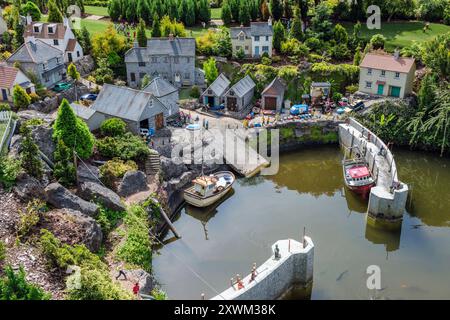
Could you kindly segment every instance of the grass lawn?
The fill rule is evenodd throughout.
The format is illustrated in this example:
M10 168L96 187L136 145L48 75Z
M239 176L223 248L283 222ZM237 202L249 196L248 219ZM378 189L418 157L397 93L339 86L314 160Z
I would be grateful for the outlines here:
M85 6L85 13L91 15L105 16L109 16L107 7L93 6Z
M211 19L221 19L221 16L222 8L211 8Z
M431 39L437 35L450 32L450 26L434 23L430 23L430 29L424 33L423 28L425 24L422 22L390 22L392 23L382 22L381 25L381 29L368 30L365 24L362 25L361 32L363 37L370 39L373 35L378 33L383 34L386 38L386 50L392 51L397 47L402 47L409 46L413 40L420 42L423 42ZM344 25L350 34L353 29L353 24L349 23Z
M191 89L189 88L182 88L184 89L180 89L179 94L179 100L192 99L192 96L191 98L190 93Z

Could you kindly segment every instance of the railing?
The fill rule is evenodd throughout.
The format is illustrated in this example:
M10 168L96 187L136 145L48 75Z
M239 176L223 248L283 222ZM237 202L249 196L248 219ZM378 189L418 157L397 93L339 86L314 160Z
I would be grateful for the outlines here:
M9 134L10 132L12 121L12 112L6 111L1 111L0 114L0 122L7 122L6 128L5 129L2 135L0 142L0 155L3 151L3 149L5 144L8 139Z

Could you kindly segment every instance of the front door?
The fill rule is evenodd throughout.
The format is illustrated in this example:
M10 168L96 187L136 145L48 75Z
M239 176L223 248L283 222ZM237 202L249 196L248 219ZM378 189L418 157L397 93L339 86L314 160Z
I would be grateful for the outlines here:
M7 93L6 89L2 89L2 100L7 101L8 99Z
M255 56L258 57L259 55L259 46L256 46L255 49Z
M164 117L163 113L160 113L155 116L155 124L156 130L162 129L164 126Z
M265 101L264 108L266 110L276 110L277 104L276 106L277 98L275 97L265 97Z
M237 111L237 99L234 97L228 97L227 100L227 109L230 111Z
M377 94L379 95L383 95L384 88L384 84L378 84L378 89Z
M390 95L394 97L400 97L400 92L401 88L399 87L391 86L390 88L391 93Z
M71 62L72 62L73 58L72 60L72 53L68 52L68 61Z

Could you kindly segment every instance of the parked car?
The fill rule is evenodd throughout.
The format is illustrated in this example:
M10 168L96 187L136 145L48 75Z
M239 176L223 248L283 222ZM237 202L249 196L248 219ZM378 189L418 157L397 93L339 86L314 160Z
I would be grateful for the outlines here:
M295 105L291 107L290 112L291 115L297 115L301 114L308 113L309 107L308 109L308 105L304 104L298 104L300 105Z
M61 92L66 90L72 87L72 84L67 82L60 82L53 87L53 91L57 92Z
M85 100L94 101L95 101L98 95L97 94L89 93L88 94L82 95L80 98L81 101Z
M364 102L360 101L357 103L352 107L353 111L355 111L356 112L361 110L365 108Z

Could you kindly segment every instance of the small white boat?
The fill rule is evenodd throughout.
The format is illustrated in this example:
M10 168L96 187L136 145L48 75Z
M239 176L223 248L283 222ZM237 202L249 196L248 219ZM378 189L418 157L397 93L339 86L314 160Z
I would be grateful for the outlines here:
M202 175L193 180L193 186L184 191L184 198L187 203L197 207L206 207L214 203L223 197L230 191L235 180L235 177L233 173L228 171L223 171L208 175Z

